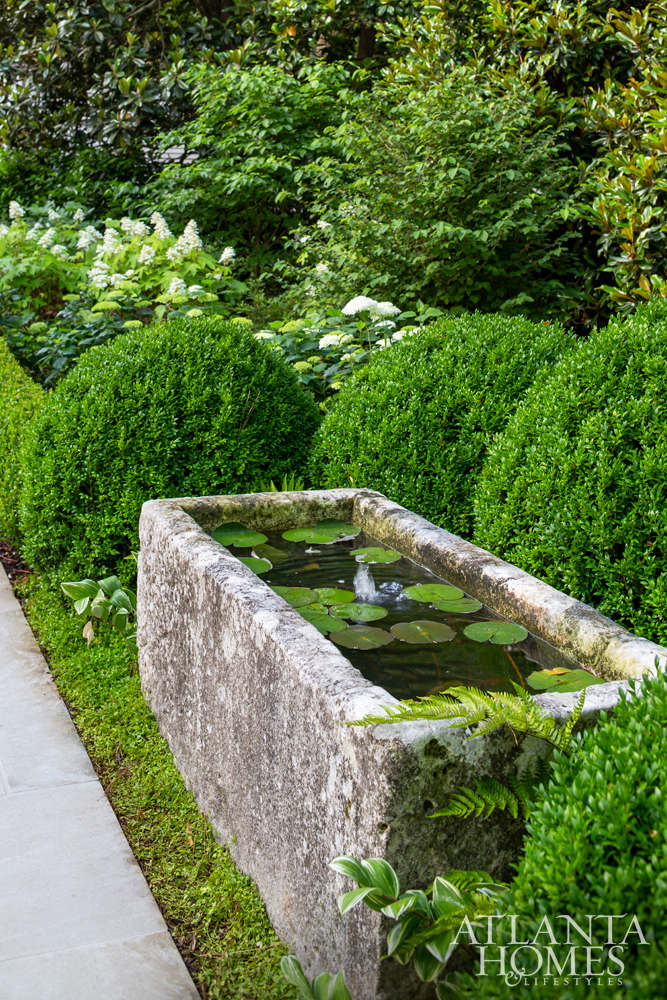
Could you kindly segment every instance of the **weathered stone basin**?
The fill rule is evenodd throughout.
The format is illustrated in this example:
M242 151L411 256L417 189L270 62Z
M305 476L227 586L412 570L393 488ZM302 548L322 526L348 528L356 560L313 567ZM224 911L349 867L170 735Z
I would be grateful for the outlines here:
M256 881L278 935L294 949L308 975L343 969L354 1000L432 995L410 971L391 961L380 962L383 938L379 916L363 906L340 918L335 897L353 886L328 868L328 862L338 854L385 858L396 868L404 888L422 887L449 868L484 868L497 878L509 877L521 840L521 825L502 814L485 821L426 818L459 785L471 785L475 774L506 778L520 756L536 749L502 731L471 741L442 722L351 728L338 724L374 712L395 699L361 675L339 650L208 534L222 523L234 520L261 531L283 530L332 517L350 521L610 680L587 691L584 724L616 703L623 679L654 671L655 656L667 657L667 650L633 635L609 619L494 556L433 525L373 491L352 489L150 501L144 505L140 522L139 609L139 666L143 690L180 769L222 841L227 843L238 865ZM565 716L579 696L543 695L539 700L557 716Z

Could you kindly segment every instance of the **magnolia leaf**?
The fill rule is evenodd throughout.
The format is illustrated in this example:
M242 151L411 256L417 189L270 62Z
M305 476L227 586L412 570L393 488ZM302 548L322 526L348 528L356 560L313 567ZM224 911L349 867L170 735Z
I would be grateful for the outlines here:
M439 601L433 602L435 609L450 613L458 613L467 614L475 612L479 610L483 607L482 603L471 598L460 598L462 599L450 601Z
M486 622L476 622L469 625L464 629L464 634L469 638L479 642L489 641L494 644L504 645L517 643L523 641L528 635L527 630L522 626L514 623L498 621L488 621Z
M249 529L237 522L228 522L215 529L212 533L212 537L221 544L227 547L231 546L240 547L253 547L257 545L261 545L267 542L267 536L259 532Z
M344 605L354 601L354 592L335 588L315 588L321 602L326 605Z
M464 597L464 592L458 588L450 585L440 584L421 584L408 587L402 593L416 601L427 603L433 603L445 601L456 601Z
M385 630L374 627L361 625L355 625L347 628L342 632L332 636L332 640L338 644L353 649L375 649L382 645L386 645L394 640L394 636Z
M262 574L267 572L272 568L272 564L267 559L261 559L250 556L251 557L237 557L243 564L252 570L255 574Z
M341 605L334 605L329 608L329 613L335 617L355 620L365 622L377 620L387 616L387 610L376 605L360 603L352 603Z
M86 639L88 647L94 638L94 629L92 621L88 620L83 628L82 635Z
M401 559L401 554L393 550L370 546L350 551L358 563L370 564L384 564L396 562Z
M280 596L293 608L298 609L316 603L318 599L317 591L302 587L273 586L271 589Z
M550 691L566 693L580 691L589 686L605 683L604 679L596 676L588 671L583 669L568 670L564 668L557 668L557 670L546 670L533 672L526 679L529 685L536 690Z
M445 624L436 622L419 620L411 623L401 623L393 625L390 631L394 636L402 641L410 643L438 643L452 640L455 636L455 631Z

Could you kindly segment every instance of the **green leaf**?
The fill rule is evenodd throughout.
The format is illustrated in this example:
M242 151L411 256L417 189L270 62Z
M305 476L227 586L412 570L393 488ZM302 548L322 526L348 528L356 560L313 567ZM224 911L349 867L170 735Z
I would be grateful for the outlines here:
M112 606L124 610L129 614L134 613L134 608L127 594L121 589L114 592L110 602Z
M396 899L400 896L400 886L398 878L395 872L389 863L383 859L367 859L360 862L361 867L365 874L365 884L374 887L383 895Z
M302 587L271 586L271 589L280 596L292 607L296 609L311 605L318 601L318 596L317 591Z
M311 527L291 529L283 533L282 537L288 541L299 542L303 541L313 544L327 544L345 538L354 537L361 531L359 527L333 519L327 519Z
M324 605L316 603L312 605L303 607L298 610L300 614L324 635L327 635L332 632L341 632L347 629L346 623L338 619L332 617L327 613L327 609Z
M371 886L364 886L341 895L338 899L338 905L342 916L355 906L367 896L376 890Z
M444 967L444 963L436 959L427 948L425 944L420 944L415 950L413 958L415 970L420 979L425 982L430 982L436 979Z
M359 603L350 603L352 604L334 605L329 608L329 613L335 617L355 620L365 622L378 620L388 615L387 610L381 607L369 604Z
M464 592L458 588L450 585L440 584L421 584L408 587L402 593L416 601L427 603L434 603L444 601L456 601L464 597Z
M395 562L401 559L401 554L393 550L370 546L353 550L352 549L351 553L359 563L372 564L386 564Z
M254 545L252 554L258 558L268 559L273 565L274 563L288 559L289 554L269 544L262 544L258 545Z
M314 1000L314 996L307 979L301 968L300 964L294 956L283 956L280 963L282 972L286 980L293 986L300 990L303 996L310 1000Z
M262 574L269 571L272 567L272 565L268 560L251 557L244 557L237 557L239 561L252 570L255 574Z
M356 649L374 649L393 641L394 636L385 630L369 626L355 625L347 628L342 632L331 637L334 642L347 648Z
M329 992L327 1000L351 1000L351 998L345 982L344 974L341 970L332 980L329 987Z
M361 531L360 527L335 519L329 518L318 522L316 526L319 530L324 530L328 533L332 532L336 532L337 536L344 537L357 536Z
M74 602L74 608L77 614L83 613L87 607L89 603L91 598L88 596Z
M117 591L122 589L122 585L118 577L114 576L108 577L98 581L99 586L108 597L112 596Z
M365 884L366 873L359 863L352 856L339 856L329 863L329 867L336 872L351 878L361 884Z
M498 621L490 621L486 622L476 622L469 625L464 629L464 634L469 638L479 642L489 641L494 644L513 644L523 641L528 635L527 630L522 626L514 623Z
M86 597L93 598L96 596L100 588L100 584L94 580L88 579L80 581L61 583L61 588L66 595L70 598L77 601Z
M433 602L435 608L444 612L466 614L475 612L479 610L483 607L482 603L471 598L461 598L463 599L452 601L441 601Z
M335 588L315 588L319 597L321 602L326 605L344 605L354 601L354 592Z
M428 939L423 942L426 948L434 958L444 966L457 946L457 943L453 941L455 934L455 930L444 931Z
M257 545L261 545L267 542L267 536L259 532L247 528L243 525L237 522L227 522L213 531L211 536L221 544L227 547L231 546L240 547L253 547Z
M419 620L411 623L399 623L391 626L391 633L399 640L410 643L437 643L450 641L457 635L452 628L445 624L436 622Z
M544 670L531 673L525 680L536 690L550 690L564 693L580 691L591 685L601 684L605 683L604 679L596 676L584 669L575 669L557 668L553 670Z
M136 632L132 634L124 636L124 640L126 647L132 656L136 659L138 655L138 649Z

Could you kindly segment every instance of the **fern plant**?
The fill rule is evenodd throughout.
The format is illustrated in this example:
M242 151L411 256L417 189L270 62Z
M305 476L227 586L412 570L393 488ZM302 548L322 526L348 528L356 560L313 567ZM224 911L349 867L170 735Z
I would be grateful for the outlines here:
M451 816L466 819L473 815L487 819L496 809L507 810L513 818L517 819L520 813L524 820L528 820L530 804L539 785L547 781L550 769L548 760L536 756L533 760L534 770L527 768L522 776L510 776L507 786L492 777L474 778L476 790L460 786L457 792L452 794L446 806L432 814L429 818Z

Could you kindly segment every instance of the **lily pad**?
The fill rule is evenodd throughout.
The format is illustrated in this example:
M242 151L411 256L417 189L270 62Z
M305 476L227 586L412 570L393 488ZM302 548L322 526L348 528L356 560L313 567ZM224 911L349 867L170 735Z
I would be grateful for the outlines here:
M392 626L391 631L396 638L409 643L438 643L452 640L455 636L455 631L445 624L426 620L422 620L409 623L399 623Z
M524 640L528 635L527 629L515 623L496 621L488 621L486 622L476 622L469 625L464 629L464 634L469 638L479 642L489 641L494 644L503 645L518 643Z
M278 562L289 558L289 554L269 544L253 545L253 554L258 558L263 558L268 559L274 564Z
M232 545L236 547L252 547L263 544L267 542L267 536L259 532L247 528L243 525L237 522L229 522L220 526L212 532L212 537L221 544L227 547Z
M343 605L353 602L355 597L354 592L336 588L315 588L321 602L326 605Z
M339 632L345 630L347 627L346 623L329 615L325 606L317 603L312 605L303 607L298 611L302 616L323 634L326 635L332 632Z
M359 563L374 564L385 564L395 562L401 558L401 554L392 550L371 546L353 550L351 553Z
M450 585L440 584L421 584L408 587L402 593L416 601L427 603L433 603L447 601L456 601L464 597L464 592L458 588Z
M361 625L356 625L346 628L345 630L331 636L333 642L348 648L369 650L377 648L382 645L386 645L394 641L394 636L385 630L376 627Z
M267 560L258 558L252 557L237 557L243 564L252 570L255 574L264 574L272 568L272 564Z
M303 587L296 587L274 586L270 588L280 596L292 607L297 609L314 604L318 601L318 595L316 591Z
M352 619L358 621L367 622L382 619L388 614L387 610L381 607L370 604L358 603L349 603L330 606L329 613L337 618Z
M526 679L530 686L539 691L551 691L563 693L580 691L589 686L605 683L604 679L596 676L584 669L556 668L552 670L534 671Z
M439 610L450 613L458 613L467 614L475 612L479 610L483 607L482 603L471 598L462 598L458 600L446 601L440 601L434 602L434 607Z
M315 526L291 529L283 533L282 537L286 540L296 542L306 542L312 544L327 544L345 538L354 537L362 530L358 527L335 519L326 519Z

